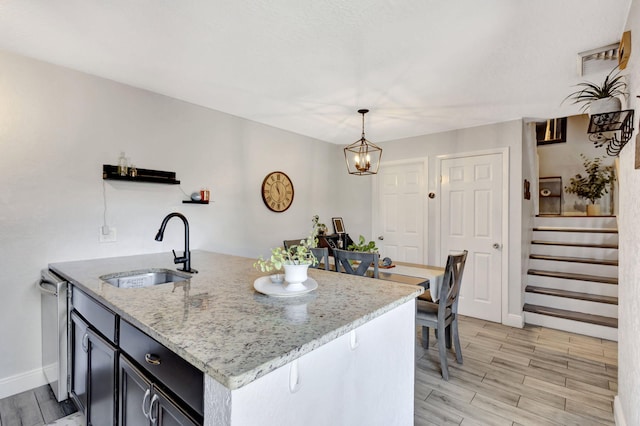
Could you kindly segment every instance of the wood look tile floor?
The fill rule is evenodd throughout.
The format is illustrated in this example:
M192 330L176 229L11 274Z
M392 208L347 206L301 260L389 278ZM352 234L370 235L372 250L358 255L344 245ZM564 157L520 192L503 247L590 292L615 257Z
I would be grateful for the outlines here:
M0 400L0 426L41 426L62 418L77 411L73 403L69 399L58 404L50 387L46 385L14 395Z
M415 425L604 425L614 425L613 401L617 391L617 342L610 341L526 324L523 330L468 317L461 317L459 323L463 360L462 365L456 363L453 348L448 352L449 382L441 378L437 341L431 329L430 347L427 351L421 347L421 331L417 329L415 387Z

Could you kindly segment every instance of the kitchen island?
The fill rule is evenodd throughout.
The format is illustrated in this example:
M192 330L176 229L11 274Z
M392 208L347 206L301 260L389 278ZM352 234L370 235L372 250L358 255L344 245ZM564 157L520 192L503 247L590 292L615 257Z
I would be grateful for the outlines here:
M414 338L415 299L424 288L314 269L310 269L309 276L318 282L318 289L308 294L287 298L276 298L257 293L253 287L254 280L264 275L253 268L253 259L194 250L191 263L199 272L186 281L141 288L116 288L99 278L109 274L153 268L174 269L172 254L153 254L50 264L50 268L125 320L165 346L205 374L204 387L204 425L281 424L413 424Z

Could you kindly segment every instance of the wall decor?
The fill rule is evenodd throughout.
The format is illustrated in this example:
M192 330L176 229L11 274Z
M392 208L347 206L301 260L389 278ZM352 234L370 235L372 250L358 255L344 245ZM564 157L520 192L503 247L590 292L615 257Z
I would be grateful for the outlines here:
M536 137L537 145L542 145L560 143L566 143L566 136L567 120L566 116L561 118L547 119L546 121L540 122L536 122Z
M334 233L339 234L345 233L345 230L343 221L341 217L333 217L332 220L334 229Z
M623 71L626 67L631 53L631 30L624 32L622 36L619 45L618 52L618 68Z
M266 175L262 183L261 190L263 201L268 208L273 211L279 213L286 211L292 204L294 197L294 188L291 179L284 173L280 171L275 171Z

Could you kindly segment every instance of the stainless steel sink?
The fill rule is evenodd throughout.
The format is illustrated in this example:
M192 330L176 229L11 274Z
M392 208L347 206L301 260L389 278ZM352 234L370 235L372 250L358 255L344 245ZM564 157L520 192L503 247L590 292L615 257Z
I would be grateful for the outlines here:
M191 275L167 269L148 269L146 270L141 270L109 274L99 277L105 282L116 287L123 288L139 288L174 282L179 282L191 279Z

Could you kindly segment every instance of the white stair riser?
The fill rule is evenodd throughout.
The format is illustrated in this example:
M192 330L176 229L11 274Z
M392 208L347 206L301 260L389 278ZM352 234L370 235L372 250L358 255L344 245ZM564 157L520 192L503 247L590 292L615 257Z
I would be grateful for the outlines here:
M565 216L563 217L536 217L534 220L534 226L541 226L564 227L598 228L617 228L617 222L615 217L591 217L581 216L575 217Z
M606 260L618 260L618 249L612 249L568 246L555 245L533 244L531 246L531 254L537 254L553 256L578 257L583 258L590 258Z
M557 278L533 275L528 275L527 279L527 283L533 286L579 292L598 295L617 297L618 295L618 290L617 285L606 284L594 282L575 280L561 279Z
M618 330L614 328L593 324L559 318L528 312L524 312L525 323L561 330L614 341L618 341Z
M525 303L547 307L560 309L614 318L618 318L618 306L609 304L555 296L525 292Z
M614 233L594 233L572 232L544 231L533 231L533 240L552 241L566 243L599 244L618 244L618 234Z
M537 259L529 259L529 268L531 269L547 271L562 272L591 275L606 277L617 277L618 271L618 266L595 264L572 262L556 261Z

